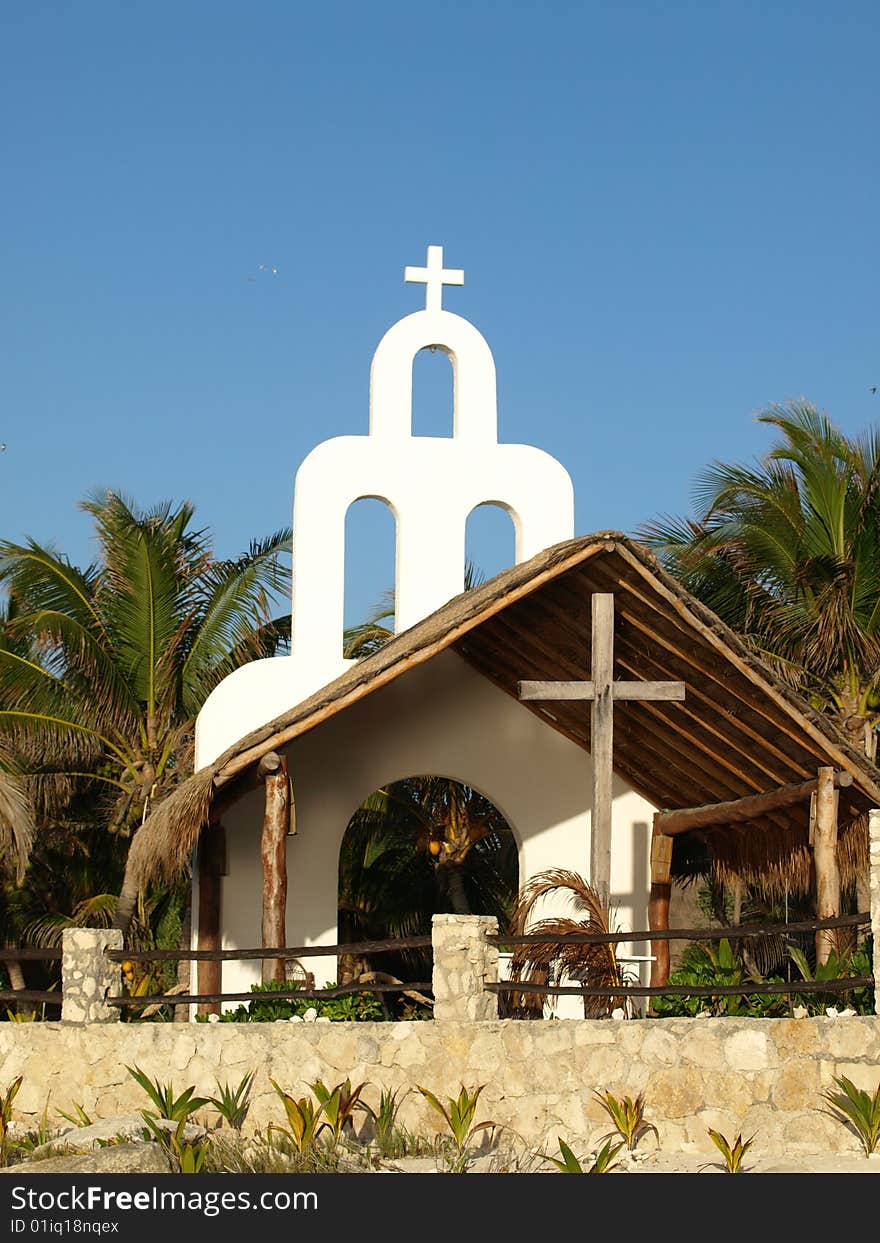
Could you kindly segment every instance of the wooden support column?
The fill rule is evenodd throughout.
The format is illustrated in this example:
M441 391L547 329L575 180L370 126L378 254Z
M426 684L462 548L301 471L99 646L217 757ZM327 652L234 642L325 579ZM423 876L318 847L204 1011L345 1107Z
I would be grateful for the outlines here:
M669 927L669 913L671 889L671 871L673 839L660 831L660 813L655 813L651 846L651 883L648 913L649 930L654 931L667 931ZM651 951L655 961L651 963L650 987L661 987L668 982L670 971L670 949L668 940L651 941Z
M220 922L221 918L222 878L226 871L226 849L225 832L222 823L210 823L201 834L198 850L198 910L197 949L202 950L219 950L221 946ZM218 961L198 961L197 966L197 992L201 994L219 994L222 990L222 963ZM220 1002L199 1004L198 1014L220 1013Z
M592 596L592 666L593 696L591 720L592 798L590 864L590 880L606 904L610 902L613 753L613 649L614 599L611 594L597 593Z
M286 924L287 880L286 857L287 838L290 828L290 789L287 760L275 752L270 752L261 759L257 771L265 786L265 806L261 840L261 850L263 874L261 944L263 948L284 948L286 941ZM285 977L285 959L263 959L262 966L262 979L264 983L272 980L283 981Z
M816 915L819 920L840 915L840 877L837 854L838 823L837 810L838 797L835 789L834 768L823 767L818 770L818 783L815 800L815 817L813 825L813 852L816 883ZM825 963L837 945L836 930L829 929L816 931L816 949L817 963Z

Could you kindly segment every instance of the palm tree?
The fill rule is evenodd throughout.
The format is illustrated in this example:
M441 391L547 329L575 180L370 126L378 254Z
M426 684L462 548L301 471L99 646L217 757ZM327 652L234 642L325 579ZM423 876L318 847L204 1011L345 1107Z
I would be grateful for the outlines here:
M697 518L663 518L643 527L638 536L655 551L664 565L719 616L741 634L792 684L838 723L872 761L876 756L876 729L880 716L880 432L877 428L851 441L826 416L804 401L767 410L758 420L779 430L781 437L760 462L752 466L715 463L701 474L696 488Z
M0 802L0 830L6 827L8 840L26 844L30 824L54 824L66 808L86 806L86 820L97 818L103 829L125 841L154 805L192 770L194 720L207 695L230 672L252 659L273 655L289 634L289 618L270 620L270 605L284 586L283 554L289 550L290 531L280 531L232 561L214 558L206 531L193 529L193 506L166 503L144 513L117 493L107 492L81 503L95 521L100 558L83 571L54 549L29 540L24 544L0 542L0 581L7 589L9 604L0 637L0 783L16 792L15 801ZM134 903L134 894L122 893L119 907Z
M340 938L343 942L428 934L433 912L494 914L505 927L516 898L516 845L507 822L491 802L474 789L444 776L413 776L376 791L356 811L348 827L340 851L340 888L339 911ZM403 964L412 968L424 957L417 951L402 954Z

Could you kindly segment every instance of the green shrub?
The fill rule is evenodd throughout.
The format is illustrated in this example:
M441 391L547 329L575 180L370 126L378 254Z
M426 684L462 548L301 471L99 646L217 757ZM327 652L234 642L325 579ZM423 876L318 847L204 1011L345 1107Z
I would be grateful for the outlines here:
M757 993L741 995L696 996L678 995L662 996L652 999L651 1015L655 1017L688 1017L708 1010L714 1015L769 1018L790 1016L794 1005L804 1005L810 1014L822 1014L828 1005L850 1006L860 1014L874 1014L874 991L872 986L862 986L846 992L833 991L798 994ZM684 951L679 969L670 976L668 984L702 986L784 982L779 974L763 977L748 970L740 953L736 952L726 938L715 944L691 943ZM789 956L801 979L809 983L872 975L872 952L870 939L858 947L831 954L827 962L813 969L805 953L794 945L789 947Z
M23 1076L18 1076L9 1086L4 1093L0 1093L0 1166L4 1166L8 1163L9 1155L9 1126L12 1120L13 1102L23 1082Z
M406 1155L418 1155L410 1152L412 1145L412 1136L397 1124L397 1115L400 1107L408 1092L398 1099L399 1089L382 1089L378 1106L375 1110L365 1102L361 1102L361 1107L372 1120L374 1141L379 1154L384 1157L400 1157Z
M289 1019L295 1016L303 1017L310 1008L315 1008L318 1017L325 1017L334 1021L381 1021L384 1016L382 1005L375 993L350 994L339 998L320 998L296 997L301 985L294 981L270 981L251 985L254 1000L247 1005L242 1004L233 1010L224 1011L219 1017L221 1022L270 1022ZM207 1022L207 1016L198 1016L197 1022ZM336 987L335 983L329 982L324 986L329 989Z
M182 1121L186 1122L196 1111L209 1103L209 1098L195 1097L195 1086L189 1086L177 1097L172 1084L150 1079L139 1067L126 1066L126 1070L148 1096L156 1110L141 1110L142 1116L175 1122Z
M209 1097L208 1101L212 1104L221 1116L233 1129L240 1130L245 1122L250 1106L250 1097L255 1071L249 1071L234 1088L227 1082L223 1084L217 1083L218 1095Z
M691 943L684 951L679 968L669 978L669 985L726 986L764 982L783 981L778 976L770 977L768 981L748 971L740 954L735 951L726 938L714 944ZM657 1017L692 1017L706 1010L717 1016L776 1017L790 1015L790 1006L785 995L759 993L750 995L671 995L652 998L651 1015Z
M873 976L872 944L870 940L857 947L831 952L826 962L818 964L813 968L802 950L790 946L789 953L802 978L819 984L824 981L836 981L852 976ZM822 1015L828 1006L851 1007L860 1015L874 1015L874 986L863 986L845 992L835 991L800 994L797 1001L806 1008L811 1015Z

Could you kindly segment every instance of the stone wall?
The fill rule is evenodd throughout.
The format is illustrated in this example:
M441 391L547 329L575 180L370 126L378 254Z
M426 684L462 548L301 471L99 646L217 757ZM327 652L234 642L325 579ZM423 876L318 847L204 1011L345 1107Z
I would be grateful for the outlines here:
M788 1020L716 1019L517 1021L438 1021L392 1023L156 1024L0 1024L0 1091L19 1073L25 1080L15 1103L18 1116L40 1114L48 1097L50 1114L79 1102L96 1119L139 1109L147 1100L124 1069L128 1063L181 1089L193 1083L200 1093L214 1092L217 1078L234 1083L252 1067L257 1073L250 1126L282 1121L281 1108L268 1080L274 1077L286 1090L306 1094L308 1081L369 1080L366 1098L374 1104L382 1087L412 1088L419 1083L439 1093L457 1093L460 1085L486 1084L478 1116L511 1126L528 1144L556 1146L556 1135L589 1143L606 1132L605 1118L591 1095L595 1089L646 1096L646 1117L656 1125L663 1150L710 1153L707 1125L732 1136L756 1132L755 1151L765 1155L858 1152L857 1139L824 1110L821 1094L836 1074L847 1074L857 1085L873 1090L880 1078L880 1017L822 1018ZM438 1121L416 1091L407 1098L399 1119L411 1128L430 1134ZM656 1142L650 1134L641 1143L647 1147Z

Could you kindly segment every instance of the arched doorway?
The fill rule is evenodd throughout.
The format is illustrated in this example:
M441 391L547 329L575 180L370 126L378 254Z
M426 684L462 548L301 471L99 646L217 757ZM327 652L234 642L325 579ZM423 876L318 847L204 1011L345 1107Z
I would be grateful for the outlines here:
M495 914L501 927L506 927L518 890L518 849L511 827L496 806L476 789L447 776L422 774L397 780L373 792L356 810L347 827L340 847L338 936L341 944L430 934L433 913ZM425 950L370 955L368 964L346 964L349 975L359 967L412 979L430 979L430 954Z

